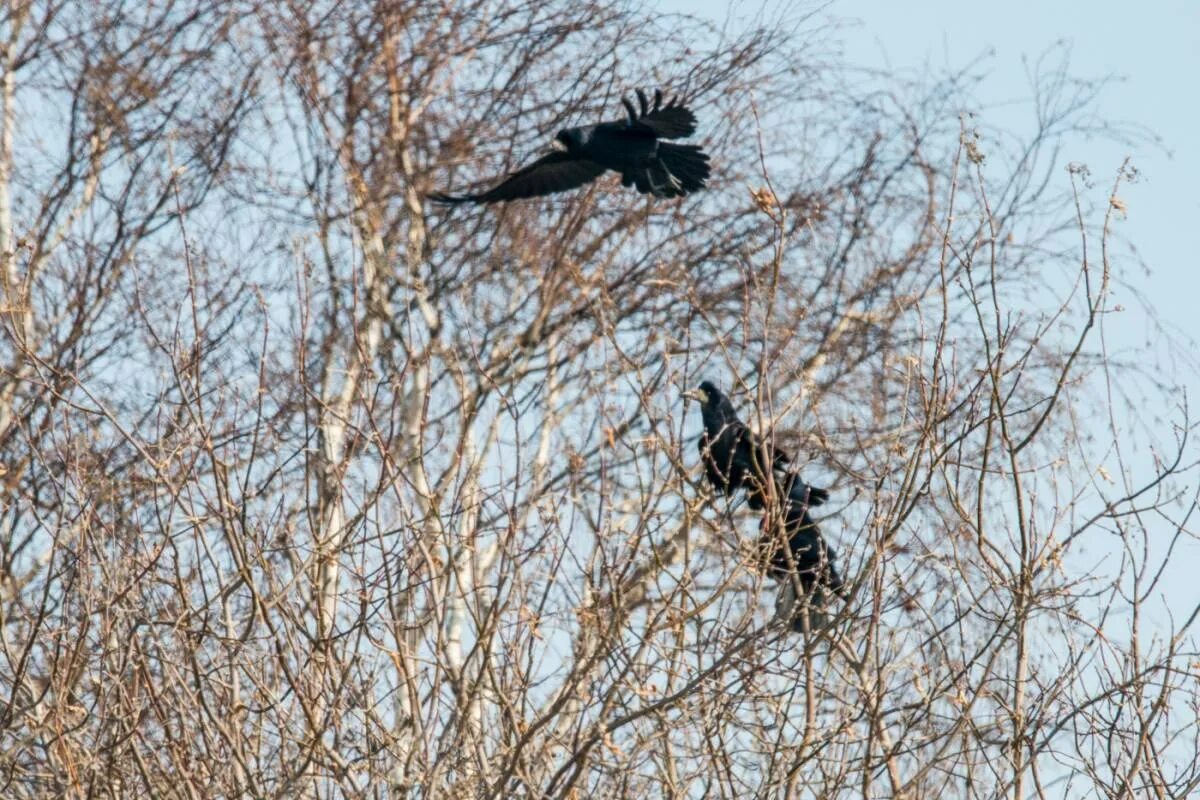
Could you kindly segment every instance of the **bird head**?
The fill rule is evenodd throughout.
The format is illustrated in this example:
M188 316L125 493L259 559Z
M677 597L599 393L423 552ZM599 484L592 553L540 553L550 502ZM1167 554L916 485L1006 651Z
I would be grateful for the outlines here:
M565 151L570 151L582 144L582 139L580 131L575 128L567 128L561 130L556 134L555 139L552 145L556 150Z
M710 382L706 380L701 383L698 387L684 391L683 396L692 398L698 400L702 406L712 406L719 402L721 395L720 391Z

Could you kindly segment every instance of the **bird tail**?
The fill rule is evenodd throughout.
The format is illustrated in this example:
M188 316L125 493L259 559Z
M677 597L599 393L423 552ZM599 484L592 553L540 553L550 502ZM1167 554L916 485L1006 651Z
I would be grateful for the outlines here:
M809 486L807 504L810 506L818 506L828 501L830 496L828 491L823 488Z
M807 508L819 506L828 501L830 496L826 489L808 485L794 472L786 472L781 475L773 475L776 496L785 507L785 513L792 508ZM760 510L766 507L765 486L760 482L754 482L748 496L748 507L753 510Z
M677 183L681 194L686 194L704 188L711 173L708 154L703 153L699 146L659 142L657 150L658 156L658 163L668 176L673 179L670 183Z
M671 198L685 195L705 187L705 183L711 172L708 156L697 146L658 142L657 155L647 165L622 174L622 185L634 185L640 193L653 195L657 197Z
M819 587L797 586L797 580L785 580L780 582L776 600L775 617L790 627L792 631L799 633L813 633L827 629L831 626L834 617L826 610L824 594Z
M776 618L790 624L792 630L799 633L823 630L831 626L837 614L829 610L829 592L845 601L849 601L849 589L831 562L822 582L820 576L806 575L792 575L780 580L776 602Z
M809 507L819 506L828 501L830 496L828 490L805 483L796 472L787 472L776 479L776 485L782 497L786 498L788 502Z

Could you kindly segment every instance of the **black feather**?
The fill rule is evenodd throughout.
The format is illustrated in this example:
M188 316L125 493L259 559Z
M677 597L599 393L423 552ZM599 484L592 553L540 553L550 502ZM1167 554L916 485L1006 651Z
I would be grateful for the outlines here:
M636 124L638 120L639 116L631 101L623 97L621 101L626 109L630 125Z
M560 130L555 137L565 150L547 155L507 176L501 183L486 191L457 195L441 192L431 192L426 197L435 202L447 204L500 202L546 195L579 187L612 170L620 173L622 186L635 186L640 193L665 198L680 197L704 188L710 174L709 159L697 146L668 144L659 140L687 137L696 131L696 116L675 98L663 106L661 90L656 90L652 105L643 90L637 88L636 95L640 111L629 98L621 98L628 119Z
M640 87L635 90L641 109L641 115L644 116L648 114L650 110L647 98L644 92ZM658 96L662 95L659 91Z
M457 196L441 193L431 193L427 195L432 201L449 204L457 204L466 202L489 203L540 196L581 186L593 180L605 171L604 167L592 161L575 158L567 153L554 152L511 174L500 184L485 192Z

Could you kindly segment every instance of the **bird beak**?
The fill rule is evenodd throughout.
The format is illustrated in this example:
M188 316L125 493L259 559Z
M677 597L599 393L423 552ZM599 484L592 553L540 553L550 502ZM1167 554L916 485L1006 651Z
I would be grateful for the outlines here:
M705 401L705 396L703 391L698 388L693 388L682 392L682 397L694 399L702 403Z
M557 139L551 141L550 147L552 151L561 152L567 152L567 148L566 145Z

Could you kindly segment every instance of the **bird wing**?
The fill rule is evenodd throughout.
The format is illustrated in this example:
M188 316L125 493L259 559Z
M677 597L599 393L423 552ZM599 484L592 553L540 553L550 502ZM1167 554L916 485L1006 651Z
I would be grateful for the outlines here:
M788 471L787 465L791 460L791 456L772 442L764 443L750 433L751 439L741 455L747 465L752 483L747 505L753 510L759 510L766 507L766 492L768 479L774 482L776 496L789 501L814 506L822 504L829 496L826 490L809 486L802 481L796 473Z
M455 204L467 202L490 203L541 196L572 189L590 182L602 174L606 168L590 160L576 158L568 153L555 151L507 176L503 182L485 192L457 196L441 193L431 193L427 196L436 202Z
M767 480L773 469L778 468L790 458L786 453L773 447L771 443L766 443L746 427L745 433L741 438L738 444L737 458L747 471L758 480Z
M811 591L814 584L822 584L839 594L845 596L847 587L836 566L837 554L824 538L817 523L809 514L807 506L799 505L790 505L785 512L783 534L786 538L786 547L780 538L776 520L769 515L765 516L760 524L760 545L774 577L781 578L792 573L793 565L806 591Z
M731 493L732 489L730 485L730 478L732 455L720 436L712 436L705 430L698 439L698 448L708 481L715 491L719 494Z
M743 453L747 437L751 435L749 429L735 417L731 420L723 422L718 430L712 431L707 429L701 434L699 445L708 478L718 493L730 494L742 487L746 475L747 463Z
M695 131L698 124L694 113L684 105L680 104L678 98L673 98L663 107L661 90L655 92L653 104L650 103L643 91L637 90L641 114L635 114L632 110L632 104L624 100L629 113L631 126L642 126L653 132L657 137L669 139L690 137Z

